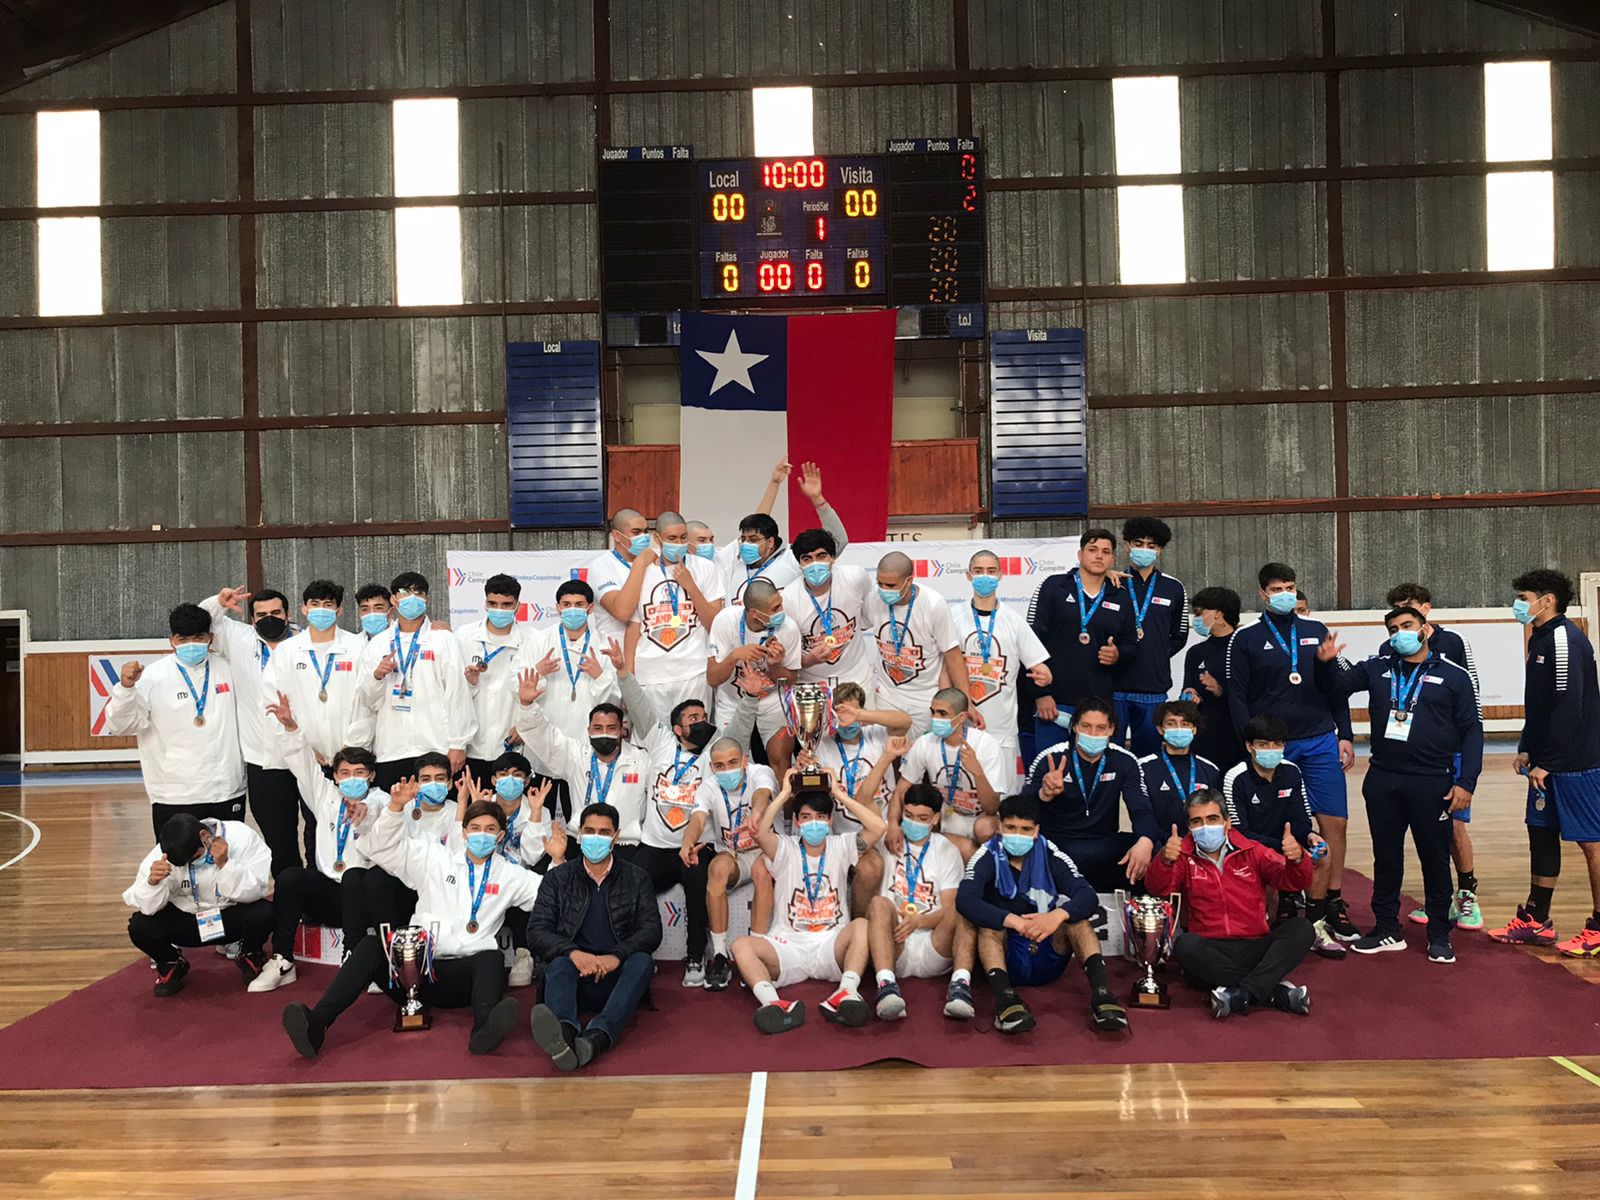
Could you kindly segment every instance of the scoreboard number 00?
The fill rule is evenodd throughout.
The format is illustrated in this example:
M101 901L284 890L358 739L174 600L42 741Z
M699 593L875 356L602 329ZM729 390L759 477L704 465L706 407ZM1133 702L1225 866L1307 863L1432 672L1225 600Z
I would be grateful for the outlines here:
M712 217L716 222L743 221L746 214L746 205L744 195L738 192L728 193L718 192L713 194L711 199Z

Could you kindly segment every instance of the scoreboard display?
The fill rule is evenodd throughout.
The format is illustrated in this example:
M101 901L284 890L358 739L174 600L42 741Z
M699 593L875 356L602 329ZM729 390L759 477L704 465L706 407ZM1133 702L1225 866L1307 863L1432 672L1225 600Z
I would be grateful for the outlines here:
M882 155L800 156L778 159L694 159L689 146L639 147L602 151L598 199L606 337L611 346L674 342L677 314L686 309L715 310L818 309L894 307L901 310L900 336L980 337L983 329L985 230L980 152L975 138L894 139Z

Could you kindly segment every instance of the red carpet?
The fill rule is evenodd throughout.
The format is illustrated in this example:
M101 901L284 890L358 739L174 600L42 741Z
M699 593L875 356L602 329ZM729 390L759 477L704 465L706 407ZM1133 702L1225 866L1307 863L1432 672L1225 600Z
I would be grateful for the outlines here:
M1457 933L1454 966L1428 964L1419 927L1410 926L1408 951L1332 962L1312 958L1294 977L1313 991L1313 1016L1299 1019L1269 1010L1215 1023L1201 994L1174 981L1172 1010L1134 1014L1131 1034L1105 1038L1088 1028L1082 975L1072 971L1061 985L1025 993L1040 1022L1032 1034L1008 1039L991 1030L989 998L979 984L979 1019L965 1025L942 1018L942 984L905 980L910 1017L851 1031L822 1022L816 1006L828 989L820 983L793 990L808 1006L808 1025L788 1035L768 1038L753 1029L751 997L738 987L721 994L681 989L675 965L657 977L657 1011L643 1011L624 1044L590 1069L597 1075L638 1075L844 1069L891 1058L931 1067L1206 1061L1305 1061L1544 1056L1600 1053L1600 989L1516 949L1492 944L1481 934ZM142 961L0 1032L0 1088L96 1088L527 1077L557 1074L533 1044L524 1022L494 1057L471 1057L466 1051L467 1013L437 1009L431 1032L406 1035L391 1034L393 1006L385 997L364 997L337 1023L319 1060L301 1061L280 1030L279 1011L288 1000L313 1001L331 975L331 968L305 967L297 984L269 995L246 995L233 966L209 953L193 953L188 988L178 997L159 1001L150 994L151 972ZM1352 877L1348 889L1358 923L1366 928L1368 884ZM1132 966L1119 962L1112 967L1119 991L1132 984Z

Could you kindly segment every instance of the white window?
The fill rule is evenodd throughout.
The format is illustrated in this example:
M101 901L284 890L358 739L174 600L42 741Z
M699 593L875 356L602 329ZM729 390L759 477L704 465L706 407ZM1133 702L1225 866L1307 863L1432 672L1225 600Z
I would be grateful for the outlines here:
M1552 154L1551 82L1549 61L1486 63L1484 67L1485 155L1489 162L1516 162L1549 160Z
M811 87L753 88L752 95L755 156L763 158L814 154L813 100Z
M1488 240L1487 267L1494 271L1551 269L1554 265L1553 173L1546 171L1496 172L1488 175L1486 181L1486 209Z
M103 312L99 217L47 217L37 221L37 256L38 314L44 316L89 315ZM39 208L92 207L100 205L100 158L99 113L94 111L39 112L36 118L36 203Z
M1547 270L1555 264L1553 172L1547 171L1491 171L1485 179L1487 260L1489 270ZM1549 62L1486 63L1484 67L1484 109L1485 157L1490 163L1548 161L1553 151Z
M395 218L396 301L401 306L460 304L463 299L460 210L456 205L397 207ZM453 98L400 100L393 103L394 191L396 197L459 195L460 187L458 102Z
M1117 187L1119 266L1119 280L1125 284L1178 283L1187 279L1184 234L1182 186L1165 184ZM1181 170L1181 150L1178 81L1174 76L1114 78L1113 82L1114 147L1118 175L1178 174Z
M1112 80L1116 172L1121 175L1148 174L1178 174L1181 169L1178 79L1174 76L1122 77Z
M1124 284L1142 284L1183 282L1186 278L1182 187L1177 185L1121 186L1117 189L1120 278Z

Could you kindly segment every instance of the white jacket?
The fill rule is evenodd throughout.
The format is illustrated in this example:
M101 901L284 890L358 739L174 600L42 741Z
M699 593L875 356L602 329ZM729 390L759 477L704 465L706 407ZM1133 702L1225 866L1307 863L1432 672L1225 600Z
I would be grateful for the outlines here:
M586 740L589 715L595 705L604 702L616 703L619 698L619 681L612 663L601 651L603 644L598 633L589 633L589 644L600 666L600 675L596 679L579 668L585 636L581 632L576 641L568 639L564 628L558 623L552 626L532 630L528 636L523 668L532 669L548 654L553 652L559 665L557 671L543 678L544 689L537 702L553 725L569 737L580 742ZM512 718L517 702L515 680L511 692ZM547 773L543 764L530 755L536 770ZM567 673L568 661L576 674L575 681ZM562 655L562 643L568 648L566 660Z
M610 770L606 764L598 764L587 741L580 742L554 728L537 702L527 706L519 703L516 710L516 727L530 754L546 766L549 773L566 781L573 810L573 823L576 827L584 807L601 801L601 785L611 779L604 800L618 810L620 821L617 842L626 846L640 843L648 785L648 760L643 750L625 740ZM598 779L591 778L591 766L597 767Z
M296 718L315 752L330 761L335 753L349 743L345 740L354 712L359 680L355 667L367 642L366 637L335 627L332 640L322 644L313 643L307 630L279 645L273 652L265 674L263 705L276 699L277 692L287 695ZM327 672L327 701L319 701L322 672ZM274 739L278 728L268 719Z
M284 764L278 754L275 733L264 710L269 699L263 682L272 658L278 651L261 640L252 626L231 617L215 595L199 604L212 616L213 652L228 660L238 692L238 719L240 744L246 762L267 769L282 769Z
M462 658L463 680L466 666L477 660L487 663L476 684L466 683L467 694L473 706L476 732L466 748L468 755L475 758L493 760L505 750L504 742L511 730L513 713L517 701L516 688L517 671L526 665L527 626L515 624L504 636L496 633L481 619L454 632Z
M409 680L409 711L396 710L397 691L401 686L400 664L412 645L413 635L399 632L398 624L368 642L357 664L358 696L348 738L348 744L369 747L381 763L410 758L429 752L450 749L465 750L471 742L477 723L465 678L465 667L455 635L425 620L419 631L421 639ZM396 656L397 668L381 681L373 675L383 658L393 651L397 633L403 654Z
M222 803L244 795L246 784L236 713L238 699L228 661L212 653L205 664L187 671L196 689L206 689L204 725L195 726L196 706L174 656L168 655L147 666L134 688L114 687L105 711L107 734L136 736L145 789L152 804L195 805Z
M346 801L335 783L325 776L302 730L282 731L280 726L279 747L286 766L295 776L301 796L315 818L315 866L325 876L336 881L341 880L343 874L335 869L335 863L342 860L337 842L341 811ZM388 804L388 793L376 788L370 788L362 802L368 807L366 817L348 830L342 856L346 869L369 866L365 837L370 832L378 811Z
M134 883L122 894L123 903L150 917L169 905L194 914L199 908L218 908L251 903L265 898L271 878L271 853L265 841L244 822L205 819L200 823L215 836L221 836L228 846L227 862L221 868L207 861L184 867L174 866L165 879L153 885L148 882L151 866L165 855L159 843L144 858L138 868Z

